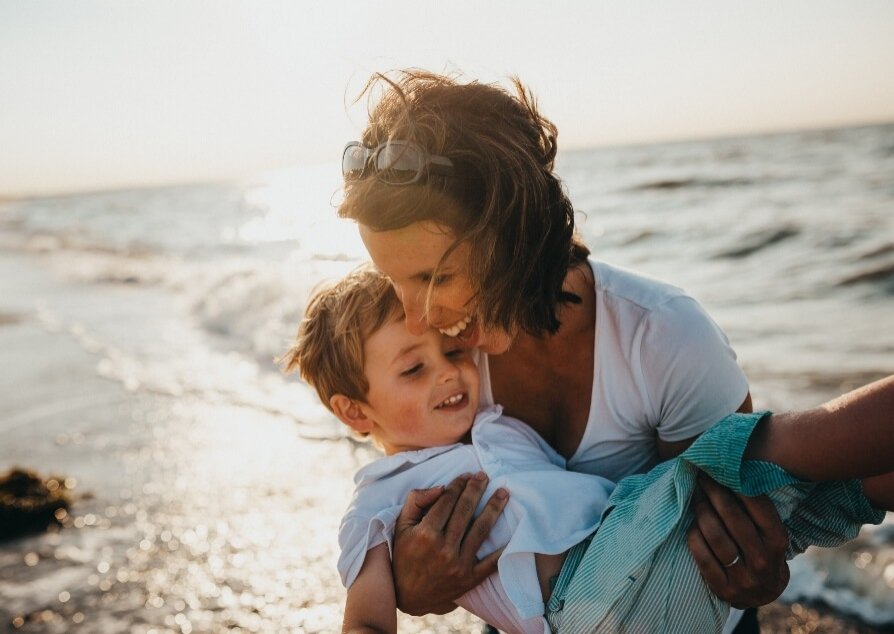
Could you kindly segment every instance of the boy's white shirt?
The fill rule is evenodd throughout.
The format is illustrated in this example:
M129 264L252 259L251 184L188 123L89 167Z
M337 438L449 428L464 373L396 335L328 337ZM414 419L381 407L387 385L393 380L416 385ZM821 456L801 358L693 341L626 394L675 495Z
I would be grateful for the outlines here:
M505 509L477 555L482 557L504 546L497 572L456 602L504 632L548 632L533 553L554 554L564 552L591 534L598 526L601 513L614 485L608 480L566 471L565 462L537 433L519 421L501 415L502 407L492 406L479 413L472 427L472 445L459 444L400 453L377 460L358 471L355 477L355 492L338 534L341 550L338 566L344 585L349 588L359 572L368 550L384 542L392 548L395 522L410 490L448 483L458 475L483 470L489 475L488 489L482 499L481 507L497 488L505 487L512 492Z

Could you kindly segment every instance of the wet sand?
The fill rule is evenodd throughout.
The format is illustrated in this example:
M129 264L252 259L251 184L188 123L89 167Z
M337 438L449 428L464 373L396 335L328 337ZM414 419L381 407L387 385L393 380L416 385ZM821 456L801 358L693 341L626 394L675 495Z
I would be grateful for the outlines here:
M335 569L337 521L349 498L352 472L368 457L367 449L345 441L310 440L299 435L295 421L289 417L190 393L174 396L102 378L98 371L103 359L85 349L76 328L55 329L39 319L34 306L15 287L53 293L52 281L26 259L3 257L0 266L6 288L0 298L0 314L16 316L0 320L0 400L2 404L0 470L17 465L74 477L78 498L64 529L0 544L0 631L45 632L338 632L344 594ZM880 632L827 613L775 604L760 613L765 632ZM458 610L449 616L420 619L401 618L401 632L477 632L480 622Z

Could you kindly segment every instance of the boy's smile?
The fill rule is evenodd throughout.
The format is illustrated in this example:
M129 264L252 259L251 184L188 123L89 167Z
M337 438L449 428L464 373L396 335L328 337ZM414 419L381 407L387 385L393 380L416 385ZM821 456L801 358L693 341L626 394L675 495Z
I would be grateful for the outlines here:
M370 432L382 445L387 454L460 442L473 425L479 398L479 373L470 353L457 342L433 329L427 329L421 336L410 333L403 319L397 318L389 321L367 339L364 346L364 372L369 384L366 402L358 404L368 422Z

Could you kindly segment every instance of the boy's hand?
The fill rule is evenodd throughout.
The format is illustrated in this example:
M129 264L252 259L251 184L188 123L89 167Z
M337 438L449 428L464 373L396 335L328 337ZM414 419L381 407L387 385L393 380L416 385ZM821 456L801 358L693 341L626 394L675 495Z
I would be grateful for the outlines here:
M773 601L783 592L789 580L789 569L784 557L788 542L787 533L772 503L765 497L751 498L734 494L705 475L700 473L699 482L702 492L696 492L691 505L695 518L688 532L688 546L704 580L713 593L736 608L756 607Z
M458 477L445 488L439 487L411 492L396 522L392 566L399 609L408 614L418 616L430 613L443 614L455 609L454 601L496 571L497 562L502 550L498 550L479 561L476 554L493 527L508 498L508 493L501 489L492 496L479 516L474 519L474 512L485 490L487 479L483 472L474 476L466 475Z

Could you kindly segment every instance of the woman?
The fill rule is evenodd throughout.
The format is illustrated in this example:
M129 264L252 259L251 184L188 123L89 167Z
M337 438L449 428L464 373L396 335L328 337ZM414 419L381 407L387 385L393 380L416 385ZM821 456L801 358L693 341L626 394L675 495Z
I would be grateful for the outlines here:
M734 411L751 411L749 388L724 335L697 304L678 289L593 260L574 232L574 210L552 168L557 149L555 126L538 112L533 98L516 79L514 96L496 86L466 83L424 72L405 71L392 78L375 76L366 89L384 88L360 142L347 145L343 158L345 197L338 214L358 222L362 239L377 267L389 276L403 304L408 328L417 334L431 325L479 350L484 399L502 404L507 414L525 420L568 461L568 468L618 480L680 453L709 425ZM480 480L455 481L442 495L419 491L408 499L396 531L394 561L399 607L409 614L450 611L451 601L494 571L496 556L477 563L474 555L506 500L492 497L476 520L472 517L484 487ZM735 606L754 606L773 600L787 583L784 528L767 500L740 498L707 481L689 538L691 552L711 590Z

